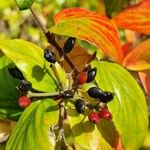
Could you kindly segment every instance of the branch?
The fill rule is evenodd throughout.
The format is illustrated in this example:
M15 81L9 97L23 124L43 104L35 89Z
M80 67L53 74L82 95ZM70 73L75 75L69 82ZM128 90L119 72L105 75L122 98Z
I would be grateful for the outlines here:
M47 29L41 21L39 17L37 15L33 8L31 6L30 10L32 13L38 24L42 30L45 35L48 31Z
M64 92L62 91L51 93L34 93L30 91L28 91L27 96L28 97L53 97L58 96Z
M55 38L54 34L50 33L45 26L41 21L40 19L32 7L31 6L30 10L37 22L39 26L42 30L45 35L45 37L46 37L48 42L54 46L58 51L61 57L63 54L62 48L58 45L58 44L55 39Z

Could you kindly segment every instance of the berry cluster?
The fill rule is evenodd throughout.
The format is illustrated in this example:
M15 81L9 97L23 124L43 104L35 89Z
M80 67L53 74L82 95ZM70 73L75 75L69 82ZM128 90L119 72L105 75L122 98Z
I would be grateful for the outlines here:
M114 93L107 91L103 91L99 88L95 86L90 88L86 91L89 96L90 97L94 99L95 99L96 104L92 104L88 103L87 102L84 98L78 95L78 91L83 84L93 82L96 76L97 72L97 68L91 68L89 63L85 67L82 72L76 74L76 78L72 77L73 81L72 88L66 89L65 90L61 87L59 88L63 91L59 91L58 94L53 96L55 100L60 99L61 97L62 101L66 100L70 100L73 101L75 109L79 114L83 114L85 112L85 108L90 110L89 116L88 114L89 121L96 124L97 123L102 119L111 120L112 116L108 109L105 108L105 109L101 107L100 103L107 103L113 99L114 95ZM28 95L31 89L32 89L32 85L30 82L26 81L23 75L17 67L13 68L9 68L9 73L15 78L21 80L20 84L17 86L17 90L21 93L19 98L18 101L18 105L23 108L25 108L30 105L31 101ZM53 66L54 68L57 61L56 55L55 55L54 51L51 51L47 48L46 48L43 55L46 61L50 63L50 66L54 72L59 83L59 77L57 78L56 70L53 70ZM62 55L64 55L64 56L71 51L74 47L76 40L75 38L71 37L66 40L66 41L63 46L62 51ZM75 95L77 96L75 98L74 94Z
M101 117L102 119L111 120L112 118L112 116L108 109L101 109L99 104L100 102L107 103L113 99L114 97L114 93L107 91L103 91L99 88L95 86L94 87L90 87L87 92L89 96L95 99L95 100L99 102L93 107L92 108L100 109L100 111L98 112L94 110L95 111L90 112L90 114L88 116L89 121L96 124L100 121ZM93 81L94 80L96 76L97 70L96 68L92 68L92 69L87 70L80 73L79 72L78 79L78 83L79 85L83 85L84 83L88 83ZM86 101L80 98L76 100L74 104L75 106L76 111L79 113L84 113L85 108L89 106L91 107L91 105L87 104L86 105Z
M109 110L105 108L103 109L102 109L98 112L94 111L90 112L90 114L88 116L89 121L95 124L99 123L101 119L110 120L112 119L112 116Z
M29 106L31 104L31 100L26 96L28 91L32 88L32 84L28 81L26 81L22 73L17 67L12 67L14 68L8 68L8 73L9 71L10 75L16 79L19 79L20 81L19 85L15 88L20 92L21 95L18 99L18 106L22 107L20 108L25 108Z

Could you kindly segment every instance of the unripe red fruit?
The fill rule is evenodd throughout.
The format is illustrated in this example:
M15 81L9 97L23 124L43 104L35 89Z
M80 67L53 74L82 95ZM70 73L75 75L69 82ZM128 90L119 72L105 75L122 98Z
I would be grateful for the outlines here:
M87 79L88 76L86 72L81 72L78 76L78 84L81 85L85 83L86 83Z
M24 96L21 96L18 101L18 105L23 108L25 108L30 105L31 101L28 97Z
M100 119L99 114L98 112L91 112L88 116L89 121L95 124L99 123Z
M112 119L112 115L108 109L101 109L99 112L99 117L107 120L111 120Z

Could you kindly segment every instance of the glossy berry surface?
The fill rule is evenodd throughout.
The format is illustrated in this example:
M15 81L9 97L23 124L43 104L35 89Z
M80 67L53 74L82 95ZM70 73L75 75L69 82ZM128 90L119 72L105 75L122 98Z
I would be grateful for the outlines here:
M23 108L25 108L31 104L31 100L27 97L25 96L21 96L18 101L18 105Z
M23 79L17 87L18 90L24 92L26 92L30 90L32 86L32 84L28 81L24 80Z
M107 120L111 120L112 119L112 115L108 109L101 109L99 112L99 117Z
M89 88L87 92L90 97L95 98L99 98L102 92L98 87L93 87Z
M91 112L88 116L89 121L95 124L99 123L100 119L99 114L98 112Z
M114 98L114 93L106 91L105 91L101 93L99 99L100 97L101 102L106 103L110 101Z
M74 104L77 112L79 113L83 113L85 109L85 101L81 99L77 99L75 102L75 104Z
M44 57L47 61L51 63L55 63L56 62L56 58L54 53L49 51L50 50L45 49L44 52Z
M97 70L96 68L94 68L90 69L87 73L87 77L88 75L87 80L86 82L88 83L94 80L95 76L96 76Z
M78 84L81 85L85 83L86 83L88 76L86 72L81 72L78 76Z
M8 68L9 74L13 77L17 79L23 80L24 78L22 72L16 67L12 68Z
M71 37L69 38L68 38L64 44L63 49L64 53L69 53L73 48L75 44L75 41L76 39L72 37Z

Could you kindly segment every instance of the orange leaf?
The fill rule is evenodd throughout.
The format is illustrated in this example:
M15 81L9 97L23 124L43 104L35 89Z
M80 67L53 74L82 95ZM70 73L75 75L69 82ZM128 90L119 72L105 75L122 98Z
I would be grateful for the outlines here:
M92 43L102 50L103 50L106 55L114 59L119 62L123 61L122 60L121 47L121 43L118 35L118 31L113 21L109 20L107 17L85 9L79 8L69 8L61 11L57 14L55 16L55 21L56 25L51 28L51 32L62 35L75 37Z
M123 147L121 141L121 137L120 139L118 132L116 136L115 146L115 150L123 150Z
M150 97L150 70L142 72L139 72L139 76L141 80L143 86L145 90L149 97Z
M133 42L126 42L126 43L122 45L122 52L124 57L130 52L133 44Z
M150 39L147 40L141 43L130 52L128 54L125 58L123 62L123 66L124 66L131 70L135 70L137 71L150 69Z
M150 34L150 0L144 0L140 3L141 4L135 5L127 9L119 14L112 19L116 22L117 26L123 28L133 30L141 33Z

